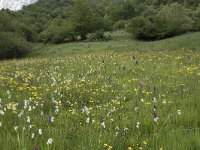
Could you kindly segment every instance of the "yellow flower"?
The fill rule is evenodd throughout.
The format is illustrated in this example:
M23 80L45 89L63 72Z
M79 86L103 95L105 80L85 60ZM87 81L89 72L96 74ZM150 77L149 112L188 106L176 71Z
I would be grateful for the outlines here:
M104 148L108 148L110 146L108 144L104 144Z
M133 150L132 147L128 147L128 150Z
M8 110L12 109L12 103L10 103L7 105L7 109L10 109Z
M142 150L144 148L140 147L139 146L139 150Z
M147 145L147 141L143 141L143 144Z

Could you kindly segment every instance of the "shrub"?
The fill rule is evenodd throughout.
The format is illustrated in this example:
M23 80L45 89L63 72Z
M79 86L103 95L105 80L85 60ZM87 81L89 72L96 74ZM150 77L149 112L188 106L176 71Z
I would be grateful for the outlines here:
M17 34L16 33L6 32L0 32L0 59L9 59L22 57L30 51L30 49L31 49L29 44L21 37Z
M151 11L151 13L147 13L144 15L137 17L133 18L129 23L129 30L135 38L145 40L156 40L174 36L178 35L191 30L192 28L192 21L190 17L187 15L189 15L186 8L185 9L182 5L175 3L171 4L162 6L155 14L155 11Z
M125 28L128 23L128 21L124 20L120 20L113 25L113 30L118 30L125 29Z
M45 43L49 43L56 44L62 43L66 41L73 41L75 37L74 27L73 27L71 23L64 19L58 18L56 18L50 22L45 30L39 34L39 40Z
M104 35L104 31L103 30L99 30L89 35L89 41L97 41L106 40L106 37Z
M195 32L196 31L200 31L200 7L198 7L194 12L193 18L194 22L193 23Z

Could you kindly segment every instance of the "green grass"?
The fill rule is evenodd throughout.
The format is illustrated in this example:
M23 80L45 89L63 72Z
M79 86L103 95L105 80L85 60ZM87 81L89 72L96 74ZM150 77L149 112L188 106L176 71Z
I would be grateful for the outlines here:
M155 51L168 50L176 50L185 49L196 50L200 50L200 41L199 43L200 36L200 32L193 33L189 33L179 36L171 38L158 41L146 42L141 41L133 40L130 35L123 31L117 31L119 32L108 33L106 34L111 34L112 40L108 41L96 42L82 42L68 43L56 45L52 45L36 44L33 45L33 50L28 57L37 57L56 56L60 56L78 54L84 54L99 51L111 51L120 52L127 51L140 50L146 51L151 50Z
M0 120L1 124L0 131L0 150L12 150L16 149L25 150L30 150L36 148L43 150L73 150L77 149L84 150L110 150L109 145L114 150L126 150L130 147L135 150L141 149L146 150L196 150L200 149L200 103L199 99L200 95L200 69L199 65L200 51L179 50L177 51L129 51L120 53L110 52L100 52L62 57L36 58L0 62ZM54 141L48 146L47 142L51 137ZM156 113L158 120L153 120ZM42 129L42 135L39 134L39 129Z
M0 61L0 150L37 150L73 150L77 149L84 150L112 150L125 150L129 149L138 150L200 150L200 103L199 99L200 95L200 60L199 41L200 33L192 33L159 41L149 42L144 42L132 40L128 34L124 32L112 32L113 40L105 42L85 42L69 43L57 45L51 45L35 44L32 52L27 58L19 60ZM48 139L53 139L52 143L47 144ZM38 134L41 128L42 134Z

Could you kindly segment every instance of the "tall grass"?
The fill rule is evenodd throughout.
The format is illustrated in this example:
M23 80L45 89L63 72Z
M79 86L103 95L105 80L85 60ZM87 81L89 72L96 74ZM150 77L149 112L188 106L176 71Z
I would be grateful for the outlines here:
M111 52L102 52L64 57L26 59L22 60L4 61L0 61L0 149L5 150L12 150L17 149L28 150L33 149L48 150L72 150L76 149L87 150L107 150L111 149L116 150L136 149L151 150L196 150L200 149L200 120L199 116L200 110L199 94L200 86L200 73L199 62L200 54L198 51L181 50L177 51L138 51L117 53Z

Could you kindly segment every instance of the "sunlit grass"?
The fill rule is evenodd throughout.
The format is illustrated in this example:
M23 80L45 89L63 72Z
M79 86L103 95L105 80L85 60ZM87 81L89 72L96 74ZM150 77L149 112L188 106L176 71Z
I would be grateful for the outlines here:
M189 150L200 149L200 120L199 116L200 112L199 92L200 88L200 53L187 50L180 50L176 51L165 51L161 52L143 51L145 52L138 51L117 53L111 52L100 52L64 57L24 59L24 60L0 61L0 149L4 150L23 149L39 149L43 150L47 149L58 150L67 149L72 150L76 149L87 150L106 150L110 149L117 150L137 149L150 150Z

